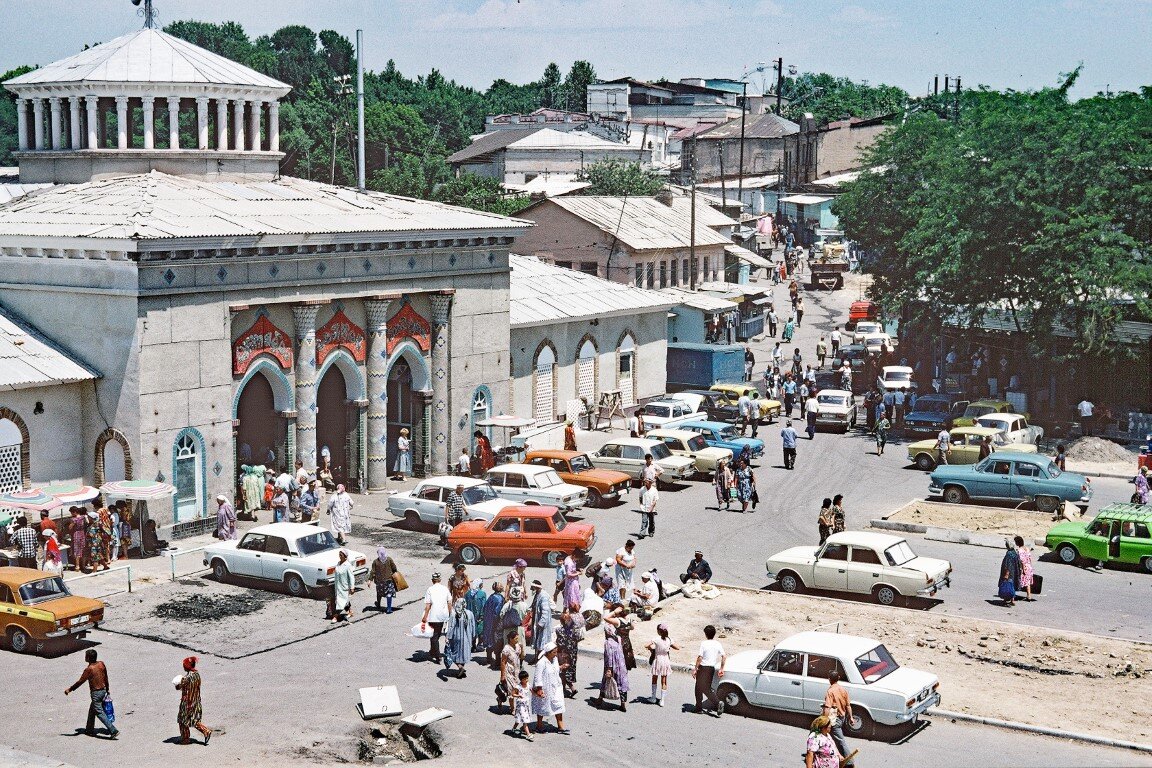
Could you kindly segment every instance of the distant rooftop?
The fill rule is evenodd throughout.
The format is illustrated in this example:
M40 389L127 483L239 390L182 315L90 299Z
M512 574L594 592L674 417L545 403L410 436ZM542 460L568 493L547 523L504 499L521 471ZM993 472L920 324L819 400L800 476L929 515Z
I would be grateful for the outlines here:
M526 327L561 321L603 317L615 315L631 315L647 311L663 311L677 304L677 300L659 292L614 282L578 271L547 264L534 257L510 254L510 323L513 328Z

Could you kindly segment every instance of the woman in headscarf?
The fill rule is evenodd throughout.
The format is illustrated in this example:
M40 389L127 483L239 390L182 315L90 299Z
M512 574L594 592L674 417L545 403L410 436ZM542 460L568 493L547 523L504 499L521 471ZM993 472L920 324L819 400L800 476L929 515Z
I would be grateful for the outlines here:
M527 562L522 558L517 558L514 562L513 569L508 573L505 586L510 596L512 588L516 587L520 587L522 592L526 591L527 586L526 577L526 572Z
M576 547L564 559L561 566L563 573L561 592L562 592L562 605L569 605L580 602L580 578L581 570L578 563L583 559L584 553L580 547Z
M524 620L529 607L523 587L515 586L508 589L508 597L501 610L500 628L505 637L511 632L515 632L519 640L519 646L522 650L525 646Z
M69 528L71 539L71 553L74 566L78 571L87 572L88 555L87 538L87 519L81 507L72 507L70 511L72 515Z
M823 545L826 540L833 530L834 524L834 520L832 510L832 500L824 497L818 517L819 544Z
M333 589L333 597L331 622L334 624L338 622L347 620L351 611L350 596L354 588L354 573L348 561L348 552L341 549L338 555L339 562L335 570Z
M1021 570L1021 561L1013 541L1006 538L1005 543L1007 550L1002 560L1000 568L1000 579L998 588L999 594L1007 606L1015 606L1015 595L1020 586Z
M475 620L475 631L470 650L474 653L482 642L482 636L484 629L484 612L487 596L483 588L483 580L478 580L465 594L464 599L468 610L472 613Z
M603 658L603 673L600 691L597 702L598 706L603 707L605 700L620 700L620 711L626 711L627 694L629 690L628 671L616 625L620 622L616 617L606 618L604 624L605 636Z
M345 536L351 533L350 513L354 506L352 499L346 492L344 484L337 484L335 492L328 502L327 510L332 519L332 532L342 547L346 542Z
M721 460L717 465L714 478L714 488L718 505L723 507L726 511L730 509L731 497L731 489L735 487L734 475L726 460Z
M481 430L477 430L473 433L476 440L476 452L480 465L481 473L487 472L490 469L495 466L496 462L495 456L489 439Z
M812 721L805 751L805 768L840 768L842 759L831 733L833 723L831 717L827 715L821 715Z
M452 665L456 664L458 668L457 678L466 678L465 664L471 660L472 647L475 634L475 616L467 607L466 602L462 597L454 601L452 612L445 631L446 642L443 657L446 670L451 670Z
M103 545L99 515L95 510L87 510L85 528L87 548L87 559L89 566L92 570L100 570L101 565L107 565L103 561Z
M205 747L209 744L213 731L202 723L201 678L196 668L197 657L192 656L184 659L183 664L184 674L176 678L174 682L175 686L181 693L178 715L178 724L180 731L180 744L185 745L190 743L190 729L194 727L203 734Z
M245 514L253 521L257 520L259 512L263 505L264 489L263 468L243 464L242 469L243 473L241 481Z
M1149 498L1149 484L1147 478L1147 469L1142 466L1135 476L1132 481L1135 487L1135 491L1132 497L1132 503L1143 505L1147 505Z
M386 601L385 613L390 614L392 610L392 602L397 592L394 579L397 569L395 562L387 553L386 548L380 546L377 551L377 557L370 566L369 579L375 584L376 590L375 608L380 609L382 598Z
M485 651L485 660L493 669L497 669L498 659L503 645L500 628L501 620L501 610L505 601L503 583L496 581L493 585L493 592L486 600L483 608L482 631L482 640Z
M657 627L658 637L645 648L653 653L651 669L652 702L664 707L664 697L667 690L667 680L672 671L670 660L670 650L681 650L670 640L668 626L661 622Z
M237 539L236 524L236 515L233 506L225 495L222 494L217 496L218 506L216 520L217 524L216 533L217 538L224 541Z
M61 555L57 540L57 534L55 530L50 528L43 531L44 545L45 549L44 554L43 570L53 572L59 574L63 572L63 564L61 560Z
M795 329L794 318L789 317L782 331L782 342L787 343L791 342Z
M575 602L567 605L560 618L560 625L557 629L555 641L559 651L559 660L565 696L573 699L576 695L576 678L579 642L584 639L585 633L583 616L580 610L580 604Z

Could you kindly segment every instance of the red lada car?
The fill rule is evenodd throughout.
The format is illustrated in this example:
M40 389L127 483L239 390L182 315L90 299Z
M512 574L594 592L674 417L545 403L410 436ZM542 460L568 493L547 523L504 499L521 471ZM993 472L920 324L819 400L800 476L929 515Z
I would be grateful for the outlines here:
M568 522L560 511L554 507L532 505L508 507L498 512L492 521L468 520L453 527L447 538L447 547L461 562L472 564L485 560L513 560L517 558L544 560L550 566L555 567L563 560L561 553L570 553L578 546L588 553L596 542L594 525Z

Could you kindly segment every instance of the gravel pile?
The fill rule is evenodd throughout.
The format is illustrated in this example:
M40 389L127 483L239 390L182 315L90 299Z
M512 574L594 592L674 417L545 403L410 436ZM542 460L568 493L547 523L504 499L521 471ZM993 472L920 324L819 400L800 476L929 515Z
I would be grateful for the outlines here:
M1077 461L1099 463L1111 463L1115 462L1130 463L1134 461L1134 454L1119 444L1101 438L1088 436L1080 438L1067 445L1067 458L1071 461Z

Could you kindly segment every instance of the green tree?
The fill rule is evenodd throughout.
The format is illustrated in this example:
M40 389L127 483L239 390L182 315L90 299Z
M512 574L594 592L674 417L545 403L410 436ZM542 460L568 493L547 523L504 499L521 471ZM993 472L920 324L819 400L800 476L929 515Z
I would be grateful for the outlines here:
M1075 73L1061 87L1032 92L971 91L961 94L955 120L945 120L929 108L913 114L883 135L870 152L868 162L877 169L849 185L833 206L848 235L876 255L864 265L875 276L870 294L888 308L903 307L905 315L928 328L945 317L958 318L975 328L990 311L1006 311L1027 336L1042 341L1061 323L1076 331L1076 352L1098 352L1110 348L1114 326L1123 318L1152 318L1152 174L1152 90L1069 101L1067 94Z
M557 108L561 106L560 101L562 97L562 75L558 66L554 62L548 64L538 85L539 90L540 106L550 108Z
M18 148L17 112L15 103L16 95L0 87L0 144L0 166L11 166L16 164L13 154ZM0 75L0 83L34 70L32 66L21 66Z
M882 85L873 85L823 73L805 73L797 77L786 77L782 95L791 101L784 109L784 116L794 121L803 118L806 113L811 113L819 124L851 117L871 118L889 114L903 109L910 97L904 90L894 86Z
M657 194L664 186L662 179L636 162L630 162L613 159L596 162L586 167L578 176L578 180L590 182L591 186L583 190L581 194L588 195L615 196L651 196Z
M165 32L234 61L251 66L250 62L254 52L252 43L240 24L231 21L217 24L192 20L175 21L163 28Z
M583 112L587 111L587 87L596 82L596 75L592 64L584 60L574 62L563 83L563 92L565 96L563 108L570 111Z
M512 215L526 207L531 202L527 197L507 194L497 180L468 173L464 173L437 186L432 195L433 199L446 203L504 215Z

